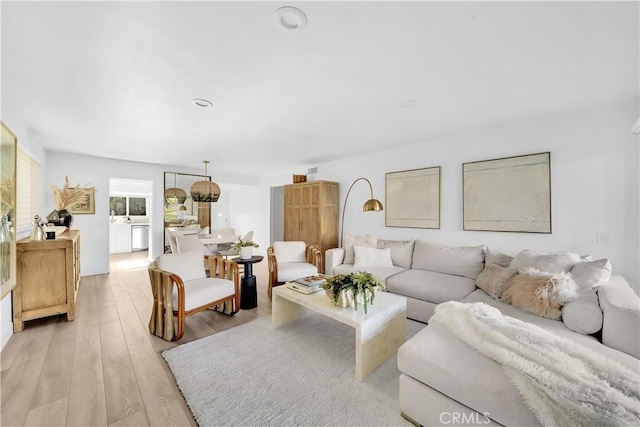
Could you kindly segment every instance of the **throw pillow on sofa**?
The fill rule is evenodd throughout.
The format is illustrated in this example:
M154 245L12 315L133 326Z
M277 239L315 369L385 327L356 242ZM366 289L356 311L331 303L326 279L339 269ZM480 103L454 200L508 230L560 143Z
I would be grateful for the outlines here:
M390 248L393 265L407 269L411 268L415 240L406 241L386 240L378 239L377 248Z
M601 330L603 325L603 315L596 292L592 289L582 289L579 290L577 299L569 302L562 309L562 320L565 326L569 329L576 332L587 335L593 334Z
M515 269L520 269L528 267L532 267L543 272L554 273L562 273L569 272L573 266L581 262L581 258L578 254L571 252L567 252L547 253L528 250L522 250L512 260L509 267Z
M377 247L377 237L368 235L362 236L353 236L347 235L344 240L343 247L345 250L345 254L343 262L345 264L354 264L355 260L355 253L353 248L355 245L359 246L375 248Z
M384 248L382 249L358 246L357 245L353 247L355 255L354 269L362 269L368 267L373 267L392 268L393 266L390 248Z
M568 273L550 274L531 268L524 268L509 280L507 289L502 293L502 301L524 310L543 317L557 320L561 320L561 310L563 305L578 297L578 286Z
M578 284L581 289L597 289L601 284L606 282L610 279L612 272L611 264L607 258L594 261L586 261L576 264L570 271L573 278Z
M476 286L484 291L494 299L500 300L509 280L517 273L517 270L502 267L496 264L487 264L483 270L476 278Z
M513 257L496 250L490 247L486 247L486 253L485 262L488 266L488 264L496 264L500 266L505 268L509 267Z

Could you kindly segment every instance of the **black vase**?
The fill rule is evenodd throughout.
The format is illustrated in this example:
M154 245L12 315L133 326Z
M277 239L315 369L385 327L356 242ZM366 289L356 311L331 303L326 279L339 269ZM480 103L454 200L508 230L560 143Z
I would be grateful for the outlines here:
M69 229L73 221L73 217L71 213L70 213L65 209L60 210L55 210L50 213L47 217L47 222L52 223L57 226L64 226Z

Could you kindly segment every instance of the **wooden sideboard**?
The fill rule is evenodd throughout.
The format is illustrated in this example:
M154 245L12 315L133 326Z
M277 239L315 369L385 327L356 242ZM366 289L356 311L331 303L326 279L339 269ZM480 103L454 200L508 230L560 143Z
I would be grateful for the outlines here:
M69 230L57 236L54 240L31 241L27 238L17 242L17 269L16 286L13 291L13 324L14 332L23 331L24 321L65 313L69 321L74 319L75 302L80 280L80 233L76 230Z

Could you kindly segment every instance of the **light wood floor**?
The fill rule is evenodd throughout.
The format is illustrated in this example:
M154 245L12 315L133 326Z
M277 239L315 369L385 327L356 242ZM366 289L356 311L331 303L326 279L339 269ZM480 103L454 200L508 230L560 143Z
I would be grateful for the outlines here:
M147 270L146 252L111 255L111 274L83 277L78 293L75 320L68 323L63 315L25 322L24 331L14 334L1 353L1 405L0 426L70 425L77 426L112 425L125 426L187 426L196 424L161 354L165 350L253 320L257 317L270 315L271 303L266 294L267 269L266 260L253 266L258 280L258 308L241 311L233 317L208 310L188 317L185 335L176 345L149 334L148 329L152 298Z

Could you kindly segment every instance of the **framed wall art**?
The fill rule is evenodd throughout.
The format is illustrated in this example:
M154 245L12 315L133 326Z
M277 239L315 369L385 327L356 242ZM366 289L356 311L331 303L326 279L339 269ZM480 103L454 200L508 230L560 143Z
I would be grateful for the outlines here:
M466 163L463 164L463 230L545 233L551 233L551 197L550 152Z
M16 282L16 174L17 137L2 121L1 126L0 161L0 294L0 298L4 298L15 286Z
M76 215L81 214L95 214L95 193L96 192L92 191L86 194L85 194L82 200L72 206L67 210L72 214Z
M385 226L390 227L406 227L440 229L440 166L426 168L386 173Z

